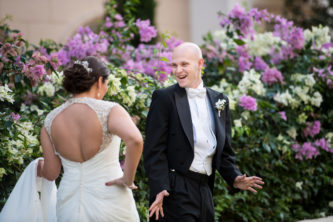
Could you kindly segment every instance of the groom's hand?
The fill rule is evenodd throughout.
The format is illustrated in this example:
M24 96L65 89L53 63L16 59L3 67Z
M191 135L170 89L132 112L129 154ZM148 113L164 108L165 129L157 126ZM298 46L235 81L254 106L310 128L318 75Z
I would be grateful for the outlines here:
M152 217L155 213L155 217L157 221L159 219L159 215L160 213L162 217L164 217L163 206L163 200L165 196L169 196L169 193L165 190L162 191L156 195L156 199L155 200L152 204L149 209L150 215L149 213L149 217Z
M262 189L262 186L264 183L262 179L262 178L255 176L247 177L245 173L244 175L236 177L233 185L234 187L243 190L248 190L254 193L258 193L257 192L255 189L255 188L260 189Z

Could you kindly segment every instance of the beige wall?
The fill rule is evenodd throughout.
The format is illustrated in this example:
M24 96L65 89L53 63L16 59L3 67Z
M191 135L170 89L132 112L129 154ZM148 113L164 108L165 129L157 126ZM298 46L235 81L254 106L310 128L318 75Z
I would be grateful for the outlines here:
M156 0L156 4L157 4L156 8L155 17L157 29L161 32L165 32L167 31L174 36L185 41L190 41L190 9L189 4L190 0Z
M94 23L103 17L105 0L0 0L0 19L6 15L10 15L14 18L9 24L14 28L21 30L24 34L24 38L33 43L37 43L41 39L51 39L57 42L65 43L67 39L75 33L80 26ZM221 10L226 13L231 9L236 2L244 2L244 0L156 0L157 5L156 10L155 24L160 32L166 32L166 31L184 41L193 41L200 43L203 34L218 28L217 11ZM248 7L254 6L261 8L268 8L269 12L279 13L282 9L284 0L246 0Z
M81 25L85 25L90 23L94 20L102 18L104 11L104 4L105 0L28 0L0 0L0 18L2 18L6 15L11 15L14 19L9 23L12 28L20 29L23 33L25 39L37 44L40 39L52 39L58 42L64 43Z

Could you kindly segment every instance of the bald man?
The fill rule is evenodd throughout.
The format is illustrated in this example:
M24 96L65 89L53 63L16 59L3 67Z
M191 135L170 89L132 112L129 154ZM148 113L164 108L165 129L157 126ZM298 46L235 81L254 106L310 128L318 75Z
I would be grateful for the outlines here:
M144 148L144 166L149 180L150 192L150 221L214 222L214 210L212 192L214 183L215 169L219 172L229 185L235 189L248 190L256 192L255 188L261 189L263 182L261 178L255 176L249 177L240 173L234 163L235 158L231 146L231 124L228 98L224 95L211 89L204 87L201 75L201 71L204 63L200 49L196 44L187 42L180 45L174 49L172 59L172 71L178 83L165 89L156 90L153 94L146 124L146 138ZM225 104L218 110L215 106L218 101Z

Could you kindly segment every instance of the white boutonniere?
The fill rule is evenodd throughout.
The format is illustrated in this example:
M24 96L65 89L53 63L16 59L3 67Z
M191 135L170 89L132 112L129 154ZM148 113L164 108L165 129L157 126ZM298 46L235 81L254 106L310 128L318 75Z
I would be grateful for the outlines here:
M218 116L220 117L221 110L222 111L225 109L226 101L225 99L220 99L215 103L215 107L218 111Z

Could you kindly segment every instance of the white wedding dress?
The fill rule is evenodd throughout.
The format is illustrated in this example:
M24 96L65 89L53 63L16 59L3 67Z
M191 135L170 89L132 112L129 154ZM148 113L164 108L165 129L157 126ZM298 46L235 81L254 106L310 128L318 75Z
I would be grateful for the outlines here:
M68 160L56 152L56 147L54 147L56 154L60 157L64 171L57 194L57 199L56 210L57 220L62 222L71 221L77 221L81 222L88 221L122 221L126 222L139 221L139 218L132 192L128 187L116 185L108 186L104 185L108 181L121 177L123 174L119 161L120 137L110 134L108 130L107 124L109 112L116 103L90 98L72 98L51 112L45 119L45 126L49 135L51 135L51 128L52 122L57 115L71 105L75 103L85 104L95 111L102 127L103 133L103 139L102 144L98 153L90 159L81 163Z

